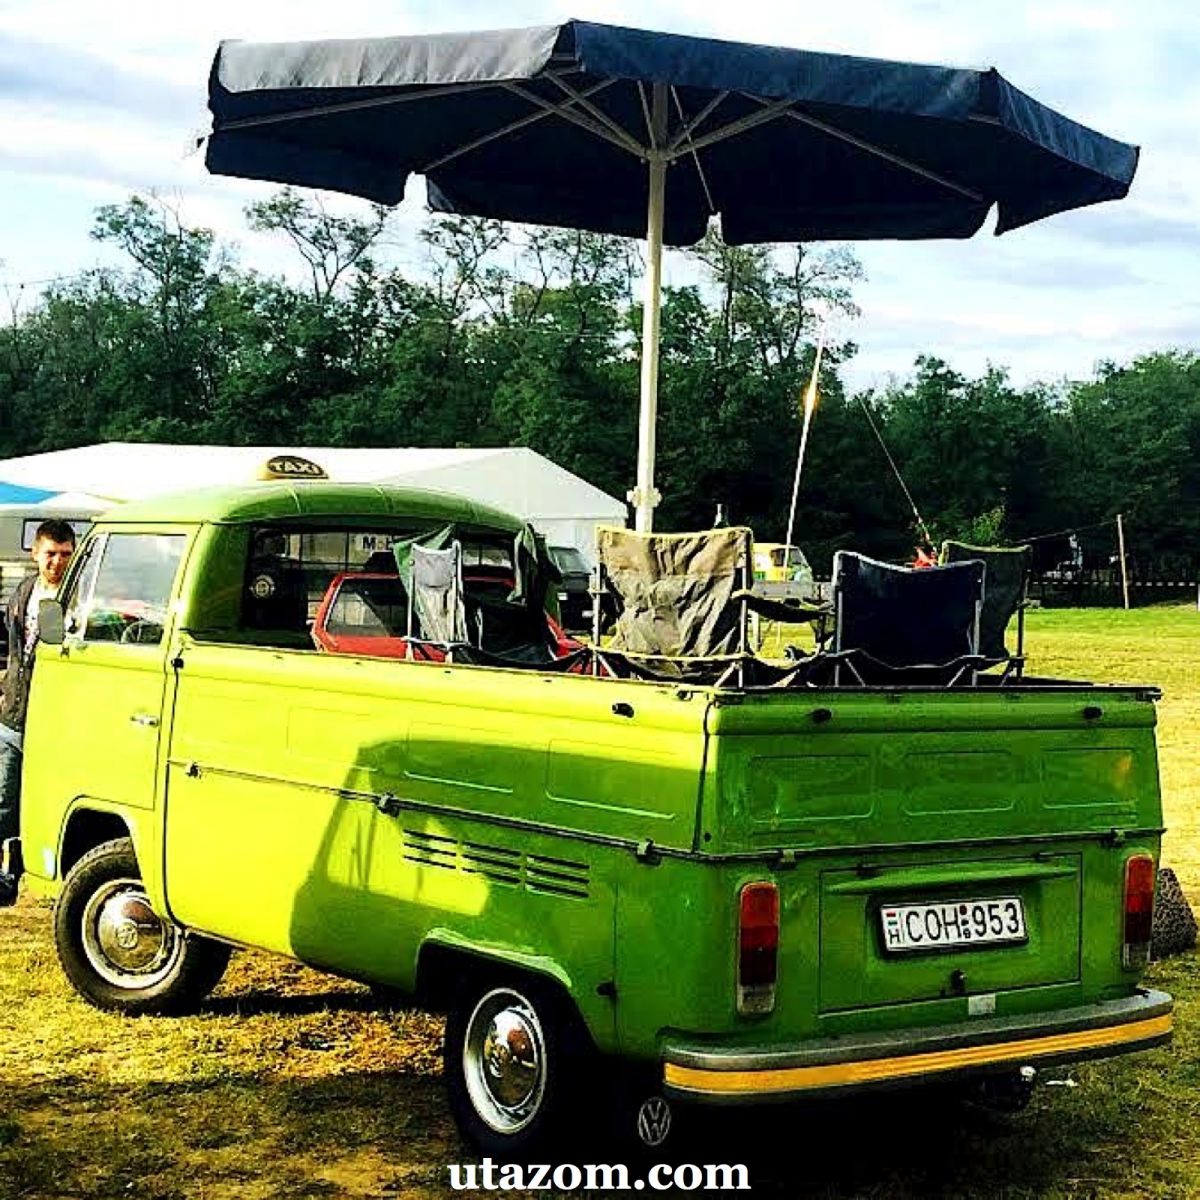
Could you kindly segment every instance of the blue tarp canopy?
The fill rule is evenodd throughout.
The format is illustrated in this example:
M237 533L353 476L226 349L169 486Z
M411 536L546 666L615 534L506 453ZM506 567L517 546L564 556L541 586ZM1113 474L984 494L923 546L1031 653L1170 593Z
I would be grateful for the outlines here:
M0 505L7 504L37 504L59 493L51 491L0 481Z
M647 234L648 162L658 152L672 164L666 183L664 241L690 245L702 236L710 216L719 214L727 243L971 236L997 203L1001 232L1060 211L1126 195L1138 152L1060 115L1014 87L994 70L978 71L777 48L570 21L558 26L430 36L263 44L224 42L217 54L209 81L213 128L206 159L213 172L332 189L391 205L402 199L409 174L425 174L435 210L641 236ZM665 88L665 130L652 136L654 85Z

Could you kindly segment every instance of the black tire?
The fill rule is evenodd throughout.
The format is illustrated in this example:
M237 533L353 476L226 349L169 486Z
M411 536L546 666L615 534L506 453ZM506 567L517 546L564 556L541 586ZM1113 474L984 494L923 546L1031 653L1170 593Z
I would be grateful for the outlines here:
M54 914L55 941L60 962L70 982L83 997L97 1007L133 1015L179 1013L193 1008L218 984L232 952L228 946L189 933L155 915L146 896L132 842L123 837L103 843L84 855L68 872Z
M450 1108L463 1135L480 1151L504 1161L517 1161L536 1151L562 1148L595 1053L572 1005L552 986L531 977L492 976L472 978L449 1009L445 1036L444 1065ZM507 1077L499 1074L507 1066Z

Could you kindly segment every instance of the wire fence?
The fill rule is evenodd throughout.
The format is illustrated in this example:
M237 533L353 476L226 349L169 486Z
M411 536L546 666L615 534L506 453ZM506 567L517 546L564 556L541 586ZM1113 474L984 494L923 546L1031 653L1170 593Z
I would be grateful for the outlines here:
M1030 577L1029 598L1046 607L1122 607L1124 602L1124 592L1119 565L1099 568L1087 568L1075 571L1051 570ZM1130 573L1128 580L1129 605L1135 607L1167 602L1200 601L1200 572L1193 568L1190 572L1166 571L1159 573L1143 569L1143 574Z

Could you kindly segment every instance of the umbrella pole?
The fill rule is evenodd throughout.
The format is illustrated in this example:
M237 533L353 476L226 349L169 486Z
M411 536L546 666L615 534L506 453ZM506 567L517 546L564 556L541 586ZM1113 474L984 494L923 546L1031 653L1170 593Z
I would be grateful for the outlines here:
M635 508L635 528L640 534L653 531L653 511L661 496L654 487L660 328L662 244L665 194L666 160L664 150L667 126L667 89L665 84L654 84L651 114L652 146L648 156L649 190L647 229L647 258L644 294L638 456L636 486L629 496Z

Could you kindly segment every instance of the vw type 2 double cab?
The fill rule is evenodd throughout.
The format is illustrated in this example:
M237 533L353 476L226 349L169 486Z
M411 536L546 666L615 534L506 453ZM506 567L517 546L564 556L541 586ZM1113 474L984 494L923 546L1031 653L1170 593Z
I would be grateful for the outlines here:
M463 1130L488 1153L521 1154L551 1133L604 1064L643 1082L643 1128L658 1137L670 1102L756 1103L900 1083L1013 1077L1025 1067L1145 1048L1169 1038L1171 998L1142 987L1161 827L1152 690L1016 679L948 688L716 686L585 673L458 650L425 660L320 651L309 627L331 578L379 566L378 552L432 540L512 570L511 595L464 605L469 643L539 596L517 582L530 541L517 520L446 496L389 488L298 481L203 492L129 505L102 518L79 549L58 603L46 602L27 728L21 849L31 883L56 895L56 940L72 984L94 1004L130 1013L170 1012L198 1002L219 978L232 946L263 947L344 976L388 986L449 1013L445 1057L450 1100ZM389 615L364 604L362 630L404 618L401 576Z

